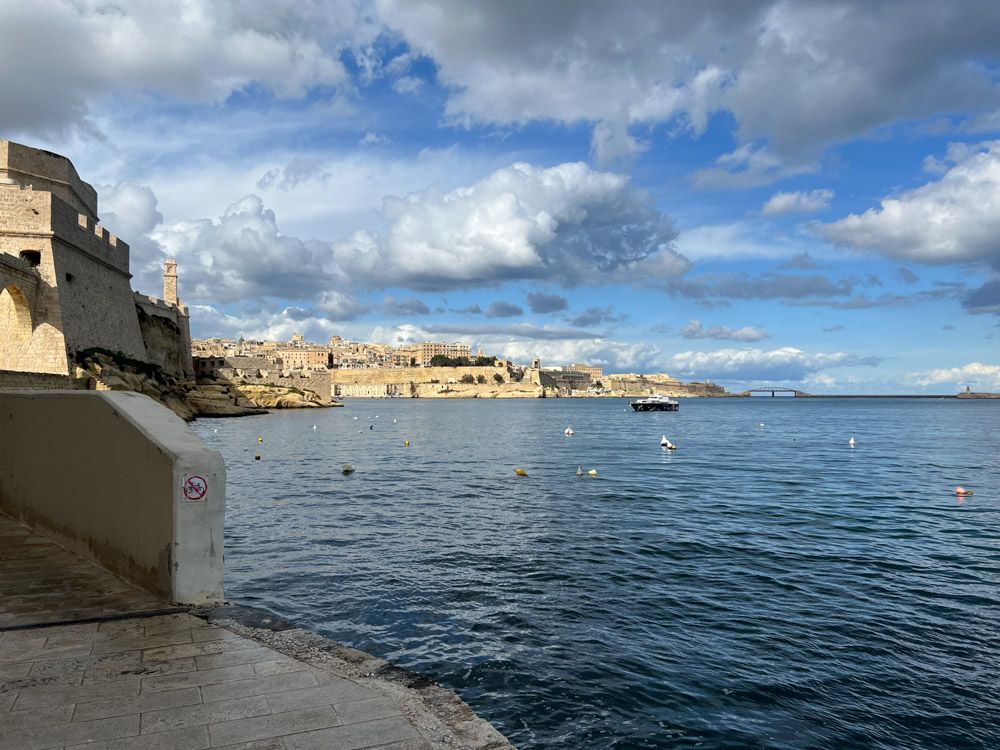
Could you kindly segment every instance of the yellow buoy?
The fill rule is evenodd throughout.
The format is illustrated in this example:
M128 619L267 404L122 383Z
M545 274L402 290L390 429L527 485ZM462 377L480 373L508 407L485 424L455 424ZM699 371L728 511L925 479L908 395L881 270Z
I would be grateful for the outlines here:
M403 443L404 447L409 447L409 440L404 440Z
M590 469L587 473L588 473L588 475L592 477L597 477L598 473L596 469Z
M527 472L522 468L514 468L514 471L517 476L521 476L523 477L527 476Z
M262 443L263 442L263 438L264 437L260 436L258 438L258 443Z

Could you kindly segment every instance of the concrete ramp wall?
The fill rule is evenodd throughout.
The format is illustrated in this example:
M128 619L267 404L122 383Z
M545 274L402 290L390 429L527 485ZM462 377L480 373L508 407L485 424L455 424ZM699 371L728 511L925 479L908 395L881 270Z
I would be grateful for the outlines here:
M124 392L54 391L0 391L0 508L63 545L175 604L199 604L223 601L223 544L226 472L221 454L209 448L172 412L142 394Z

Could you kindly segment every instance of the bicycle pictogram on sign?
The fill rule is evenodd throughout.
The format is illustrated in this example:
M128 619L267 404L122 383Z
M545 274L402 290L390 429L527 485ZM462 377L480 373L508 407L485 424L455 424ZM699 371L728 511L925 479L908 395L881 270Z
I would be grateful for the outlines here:
M198 475L194 475L186 478L182 490L185 501L190 502L203 502L208 488L208 484L206 479Z

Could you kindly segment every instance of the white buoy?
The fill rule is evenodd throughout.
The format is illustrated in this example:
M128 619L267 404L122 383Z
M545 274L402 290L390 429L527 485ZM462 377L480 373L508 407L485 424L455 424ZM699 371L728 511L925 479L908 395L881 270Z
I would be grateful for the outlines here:
M854 436L851 436L848 443L849 447L854 448L856 444L856 442Z
M214 433L218 433L218 429L216 427L213 431Z
M358 417L356 416L353 417L354 420L358 420Z
M661 437L660 445L664 448L670 450L675 450L677 445L673 444L665 435Z
M578 466L576 473L577 476L582 476L583 474L582 466Z
M571 436L575 433L574 432L571 427L567 427L566 429L565 427L564 434L567 436Z
M312 428L315 432L318 428L317 425L314 424Z
M765 424L764 423L760 423L759 426L760 429L764 429L765 428Z
M396 424L397 423L397 419L395 417L393 420L393 424Z

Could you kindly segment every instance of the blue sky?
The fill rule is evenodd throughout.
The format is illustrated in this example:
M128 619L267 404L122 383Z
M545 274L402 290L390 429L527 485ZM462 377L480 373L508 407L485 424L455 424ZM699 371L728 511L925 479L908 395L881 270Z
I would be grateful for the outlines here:
M246 4L188 0L179 4L50 1L43 5L0 3L0 27L13 30L7 59L45 59L29 70L7 65L0 74L0 136L63 153L99 189L103 222L132 245L133 287L156 293L163 258L176 256L196 336L346 338L383 341L462 340L493 353L555 365L584 360L612 371L666 372L687 379L711 378L734 390L766 382L818 392L951 392L963 386L1000 391L1000 7L990 2L671 3L395 1Z

